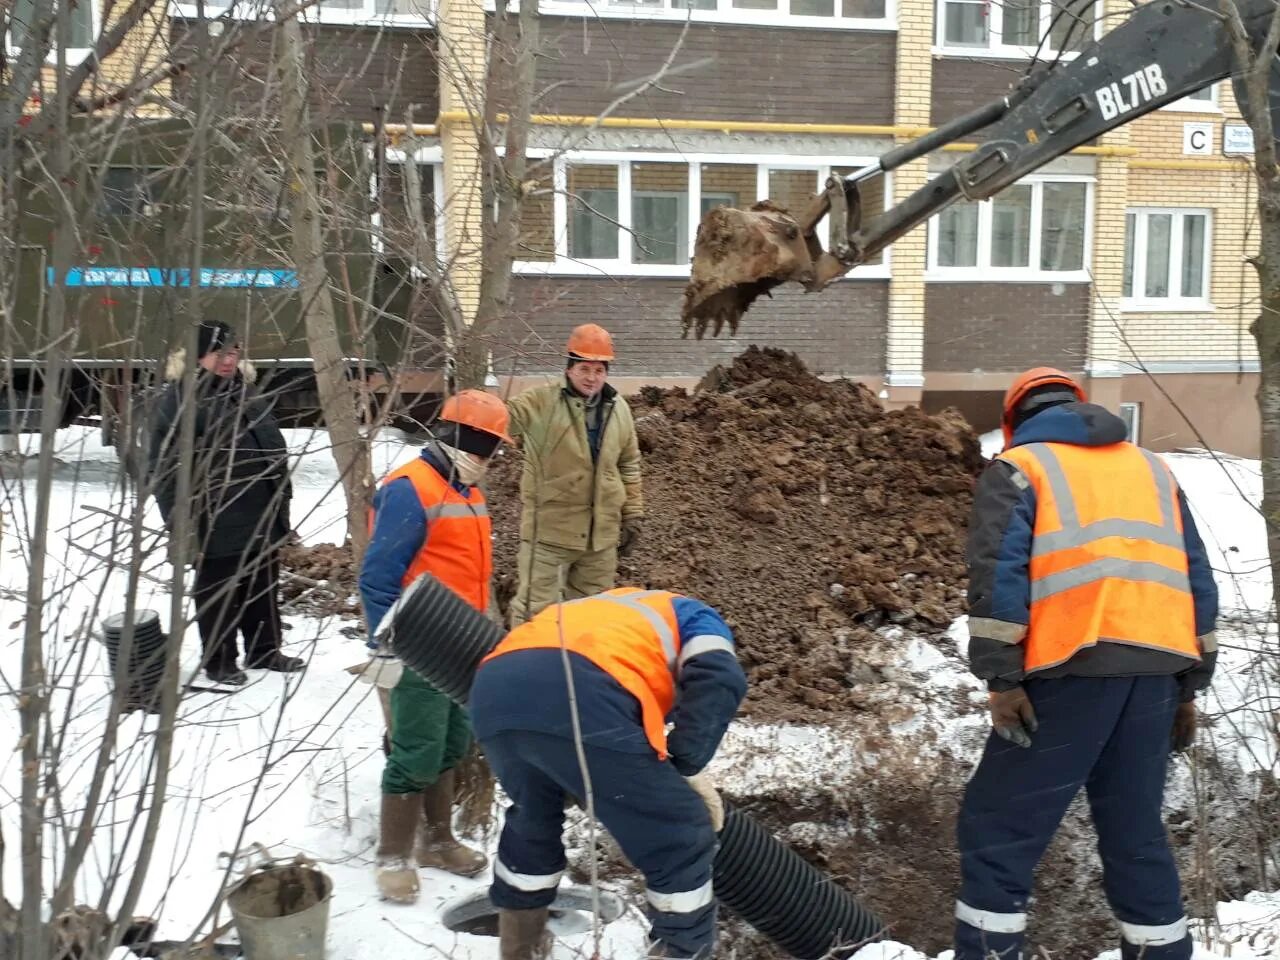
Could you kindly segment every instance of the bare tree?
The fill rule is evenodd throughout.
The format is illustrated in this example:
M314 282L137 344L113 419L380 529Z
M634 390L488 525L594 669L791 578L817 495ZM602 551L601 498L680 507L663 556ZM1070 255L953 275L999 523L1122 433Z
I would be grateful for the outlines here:
M1268 526L1268 545L1272 573L1274 609L1280 610L1280 170L1278 166L1271 90L1280 40L1280 5L1271 16L1265 36L1259 40L1250 37L1236 0L1219 0L1231 35L1237 66L1236 93L1242 113L1253 132L1255 149L1254 163L1259 221L1259 250L1251 261L1258 275L1260 287L1260 313L1251 326L1260 359L1260 380L1257 397L1261 420L1261 459L1263 483L1262 511Z
M275 7L280 33L280 55L277 68L281 94L282 131L288 152L288 174L294 259L299 274L307 336L315 366L315 374L325 421L332 439L333 451L343 482L348 508L347 527L355 560L363 557L368 541L367 513L372 493L372 475L368 440L362 433L356 397L347 375L347 365L338 334L337 317L329 287L330 280L324 254L322 215L315 174L316 163L303 60L303 43L296 5L279 0Z

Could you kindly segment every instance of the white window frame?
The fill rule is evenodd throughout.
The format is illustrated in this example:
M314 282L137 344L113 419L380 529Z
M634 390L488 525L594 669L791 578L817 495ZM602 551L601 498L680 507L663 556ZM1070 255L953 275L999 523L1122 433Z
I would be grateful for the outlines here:
M994 0L986 4L989 18L988 42L986 46L972 46L948 43L945 35L946 27L945 7L948 0L935 0L934 7L935 31L933 54L940 56L966 57L984 59L1028 59L1036 55L1037 45L1006 44L1002 42L1004 13L1003 4ZM1050 28L1054 15L1051 0L1040 0L1040 27L1039 36L1044 37ZM1093 40L1099 39L1102 34L1102 0L1096 0L1094 7ZM1047 42L1039 52L1041 57L1057 57L1057 51L1050 48ZM1065 62L1075 58L1079 52L1066 52L1060 58Z
M1090 175L1056 174L1041 174L1024 177L1016 183L1033 187L1030 223L1030 247L1027 267L991 267L993 200L986 200L979 203L978 246L976 266L956 267L938 265L939 215L932 217L928 224L926 282L1091 282L1090 267L1092 260L1096 178ZM1039 267L1043 238L1043 186L1047 183L1086 183L1086 198L1084 244L1081 269L1074 271L1046 271Z
M834 0L834 12L831 17L790 14L791 0L777 0L778 8L774 10L749 10L735 9L731 0L716 0L717 8L713 10L690 10L673 8L673 0L653 0L644 3L626 2L622 0L541 0L539 10L544 14L614 19L717 23L772 27L793 27L871 31L896 31L898 27L898 0L885 0L885 14L879 18L844 17L840 13L842 0ZM493 12L493 0L486 0L486 10Z
M1141 444L1142 405L1138 402L1121 402L1117 407L1122 420L1126 411L1131 411L1132 428L1128 440L1135 444Z
M78 66L93 53L94 47L67 47L65 53L65 62L68 67ZM91 34L96 44L101 32L101 13L98 0L80 0L89 5L91 20ZM57 63L58 53L56 45L57 39L57 24L55 19L52 35L52 41L45 60L46 64L53 65ZM13 44L11 34L6 30L5 41L6 51L11 60L20 54L20 47Z
M1195 100L1190 97L1185 97L1166 105L1162 109L1172 111L1185 112L1223 114L1220 104L1220 95L1221 81L1209 86L1211 96L1209 100Z
M518 274L577 276L618 276L688 278L690 274L690 264L641 264L631 262L631 164L636 163L688 164L688 188L686 249L692 254L697 228L701 219L701 168L703 164L743 165L756 167L758 198L739 197L739 203L744 207L767 195L769 171L790 169L815 170L815 193L834 167L856 168L874 163L875 157L807 157L734 154L652 153L605 151L571 151L555 155L552 172L553 196L554 261L516 261L513 271ZM569 254L568 218L569 214L568 167L578 165L617 165L619 256L614 259L574 259ZM890 250L884 250L883 263L856 267L845 276L851 279L887 279L891 276ZM885 174L885 197L892 198L892 174ZM827 219L818 225L818 235L826 246ZM530 158L550 156L550 151L529 151Z
M1126 209L1126 215L1136 214L1133 257L1134 268L1133 285L1134 296L1121 298L1120 306L1122 311L1147 313L1210 312L1215 310L1211 297L1213 237L1213 212L1212 208L1132 206ZM1175 217L1170 239L1170 290L1175 289L1175 281L1179 294L1161 298L1138 295L1137 291L1145 291L1147 242L1150 215L1166 215ZM1205 222L1203 294L1195 297L1181 296L1181 267L1184 231L1181 222L1186 215L1205 216Z
M432 195L435 208L435 248L438 253L446 249L444 171L442 146L436 145L421 146L412 153L412 159L420 165L432 167ZM385 252L385 243L382 233L382 217L376 206L377 196L377 171L371 171L369 179L369 198L375 205L370 216L373 253L380 256ZM399 148L388 148L385 152L386 166L398 166L409 160L410 154ZM410 264L411 275L416 279L427 279L427 273L417 264ZM372 146L368 152L372 161Z
M424 15L412 14L380 14L376 12L376 0L364 0L360 10L327 7L321 2L308 7L300 14L304 22L331 25L394 27L421 29L434 27L437 17L439 0L423 0L428 9ZM205 15L211 19L226 16L234 20L253 21L271 21L274 17L272 5L268 0L205 0ZM199 11L195 3L173 0L171 16L188 19L198 19Z

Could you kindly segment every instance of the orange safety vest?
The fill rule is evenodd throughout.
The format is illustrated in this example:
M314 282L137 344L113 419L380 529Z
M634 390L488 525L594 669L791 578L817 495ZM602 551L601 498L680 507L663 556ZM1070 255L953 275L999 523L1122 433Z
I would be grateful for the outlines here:
M618 588L590 597L552 605L509 633L480 663L518 650L560 648L562 639L566 650L581 655L615 679L619 684L640 702L645 736L663 760L667 759L665 719L675 703L675 683L681 644L673 602L679 595L665 591Z
M419 457L388 474L383 482L383 486L401 478L407 478L412 484L426 515L428 533L402 580L402 588L428 571L479 611L487 611L492 570L491 522L485 499L478 487L472 487L468 496L463 496L431 465ZM373 531L376 511L369 511L369 529Z
M1033 443L1006 450L999 458L1014 465L1036 493L1036 511L1030 567L1030 621L1024 645L1024 670L1029 674L1065 663L1081 650L1105 642L1152 648L1199 660L1187 555L1175 479L1163 460L1129 442L1089 447L1058 443Z

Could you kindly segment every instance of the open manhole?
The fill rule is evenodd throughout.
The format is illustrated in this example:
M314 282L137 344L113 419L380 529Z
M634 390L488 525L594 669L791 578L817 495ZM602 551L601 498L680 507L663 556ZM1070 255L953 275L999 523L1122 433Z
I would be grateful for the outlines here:
M498 937L498 909L490 900L486 889L457 899L445 905L441 914L442 923L452 931L481 936ZM550 908L549 929L557 937L590 931L592 923L593 897L590 889L585 887L566 887L560 889ZM625 911L625 903L614 894L602 891L598 895L599 918L602 923L610 923L622 916Z

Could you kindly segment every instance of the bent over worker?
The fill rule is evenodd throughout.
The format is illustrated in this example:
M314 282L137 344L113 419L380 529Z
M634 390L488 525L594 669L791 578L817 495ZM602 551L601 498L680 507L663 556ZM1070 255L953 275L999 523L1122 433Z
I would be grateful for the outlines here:
M1005 396L1005 450L987 469L977 487L968 542L971 668L989 687L993 731L963 800L958 827L963 882L956 908L956 960L1021 957L1033 871L1074 796L1084 786L1098 835L1106 895L1119 922L1123 960L1188 960L1193 954L1176 871L1160 813L1170 748L1187 749L1196 727L1195 694L1209 685L1216 657L1217 588L1185 497L1163 459L1127 441L1124 422L1087 400L1081 387L1061 371L1041 367L1021 375Z
M567 655L596 817L614 837L629 861L645 874L652 925L649 957L709 957L714 941L716 908L712 885L712 863L724 813L718 794L701 772L711 760L746 691L746 679L736 659L731 631L717 612L700 601L669 592L622 588L549 607L512 632L481 662L469 699L477 736L494 771L511 799L500 840L490 897L499 910L501 960L532 960L543 955L546 918L566 863L561 837L566 796L586 801L586 787L575 744L574 723L562 646Z
M566 372L563 381L528 390L509 400L512 434L519 439L523 451L521 543L518 556L518 589L510 611L511 626L518 625L561 596L571 600L597 593L614 586L619 555L626 556L638 541L643 510L640 453L630 406L607 381L609 365L615 358L611 335L597 324L576 327L568 339Z
M458 843L451 829L456 765L470 748L470 727L464 711L376 643L380 625L405 588L424 574L432 575L479 611L487 611L492 570L491 523L483 494L477 486L499 444L508 441L506 408L499 399L478 390L465 390L446 400L432 429L434 437L417 458L389 474L373 498L371 536L359 580L374 657L361 677L389 691L390 743L383 774L380 840L377 852L377 886L383 899L413 903L420 889L415 866L432 867L471 877L486 868L485 856Z

